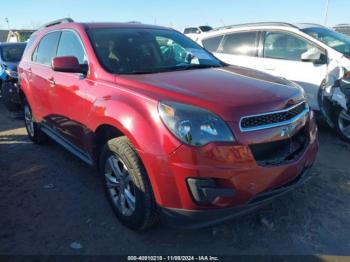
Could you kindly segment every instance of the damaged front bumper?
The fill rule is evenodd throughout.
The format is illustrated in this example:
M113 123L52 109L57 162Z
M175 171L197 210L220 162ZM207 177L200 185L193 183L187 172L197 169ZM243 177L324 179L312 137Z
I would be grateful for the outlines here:
M309 180L311 179L310 172L311 167L306 167L301 174L291 181L278 188L258 194L251 198L246 204L230 208L210 210L189 210L173 208L161 208L160 211L163 221L172 226L187 229L192 229L201 228L220 223L251 212L269 203L274 199L283 195L294 189L299 187Z

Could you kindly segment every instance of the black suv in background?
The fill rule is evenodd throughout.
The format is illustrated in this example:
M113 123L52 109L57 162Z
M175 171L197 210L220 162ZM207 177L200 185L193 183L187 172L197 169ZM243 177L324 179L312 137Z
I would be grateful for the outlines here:
M2 99L7 109L11 111L16 111L20 109L20 103L19 96L17 67L21 59L27 43L0 43L0 87Z

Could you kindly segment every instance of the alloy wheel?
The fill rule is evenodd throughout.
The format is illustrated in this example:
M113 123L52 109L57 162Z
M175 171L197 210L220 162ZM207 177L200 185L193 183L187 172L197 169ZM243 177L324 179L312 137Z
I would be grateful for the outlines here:
M32 114L30 109L27 104L24 106L24 110L25 124L27 129L30 136L33 137L34 137L34 126Z
M112 199L115 206L122 215L126 216L130 216L134 213L135 209L136 202L135 191L135 187L131 176L128 169L122 159L115 155L111 155L107 160L105 166L105 180L108 191Z

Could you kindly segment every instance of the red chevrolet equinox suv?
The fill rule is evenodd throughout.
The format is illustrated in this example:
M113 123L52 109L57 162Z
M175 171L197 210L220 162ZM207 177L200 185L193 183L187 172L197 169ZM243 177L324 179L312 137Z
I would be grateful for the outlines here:
M155 224L160 217L169 223L188 228L202 227L223 221L253 210L298 186L310 178L308 172L313 164L317 151L317 129L313 114L305 100L302 89L294 83L262 73L241 67L227 66L187 37L172 29L135 23L77 23L70 19L64 19L44 26L31 37L19 67L20 85L25 117L25 125L30 139L37 143L43 142L46 137L50 137L88 164L97 166L105 187L108 198L120 222L131 228L141 230Z

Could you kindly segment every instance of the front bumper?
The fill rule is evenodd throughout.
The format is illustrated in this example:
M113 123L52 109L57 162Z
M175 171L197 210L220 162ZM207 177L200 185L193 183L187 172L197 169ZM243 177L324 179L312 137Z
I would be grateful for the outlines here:
M164 219L172 224L178 224L183 227L195 228L217 223L258 208L273 198L291 190L306 180L308 171L314 163L318 149L317 134L317 127L313 117L309 113L309 120L304 128L308 139L304 149L293 159L280 164L270 164L266 165L258 163L252 152L250 145L257 144L268 141L279 141L283 126L249 133L240 133L237 129L237 123L232 123L231 127L239 143L233 145L229 143L212 143L200 148L181 145L177 149L167 156L157 156L140 153L141 157L144 162L151 182L155 198ZM201 190L196 191L189 183L190 179L206 181L197 185Z
M212 210L191 210L172 208L160 208L162 218L167 224L181 228L189 229L193 229L205 227L226 221L236 217L253 211L269 203L274 199L285 194L294 189L301 186L311 178L310 174L310 167L308 167L299 175L295 179L280 187L269 191L258 194L253 197L245 204L236 207Z

